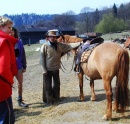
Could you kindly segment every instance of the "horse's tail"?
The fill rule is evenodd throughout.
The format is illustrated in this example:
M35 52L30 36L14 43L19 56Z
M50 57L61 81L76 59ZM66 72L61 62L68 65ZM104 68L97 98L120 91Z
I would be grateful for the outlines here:
M119 66L118 67L116 86L115 92L116 97L115 106L117 111L120 107L121 112L125 112L124 111L128 105L129 104L129 100L128 96L129 92L128 84L129 78L129 56L127 51L125 50L123 50L123 51L119 57L119 62L118 60L119 64L118 62Z

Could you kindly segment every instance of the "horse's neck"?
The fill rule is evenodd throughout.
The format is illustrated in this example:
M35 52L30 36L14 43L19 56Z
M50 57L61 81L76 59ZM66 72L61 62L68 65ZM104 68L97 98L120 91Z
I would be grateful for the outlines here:
M64 42L66 43L70 43L70 37L69 39L70 36L69 35L65 35L64 38Z

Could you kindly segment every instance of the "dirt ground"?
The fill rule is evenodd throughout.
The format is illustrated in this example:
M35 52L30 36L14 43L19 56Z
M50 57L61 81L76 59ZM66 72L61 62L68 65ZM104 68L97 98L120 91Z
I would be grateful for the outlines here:
M42 70L40 65L39 64L39 52L35 52L32 56L27 57L27 62L28 64L27 71L24 75L24 85L23 96L24 102L29 104L29 108L22 108L18 107L17 102L17 83L15 78L15 82L13 92L13 100L14 108L16 119L16 124L130 124L130 107L128 107L126 111L124 116L123 116L119 113L117 113L113 111L113 116L112 120L106 121L102 120L102 116L104 115L106 106L106 98L102 80L96 80L95 83L96 101L90 101L90 90L89 81L85 79L84 80L84 89L85 101L83 102L78 102L77 100L79 96L79 87L77 75L72 71L71 70L73 62L73 58L69 58L68 60L65 58L62 59L63 64L66 69L64 73L61 69L60 71L61 87L61 102L50 106L45 105L42 101ZM112 82L113 89L115 85L114 79Z

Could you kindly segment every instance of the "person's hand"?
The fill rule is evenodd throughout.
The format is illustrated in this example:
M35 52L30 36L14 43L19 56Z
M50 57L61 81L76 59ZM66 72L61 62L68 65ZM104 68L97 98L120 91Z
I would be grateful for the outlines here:
M23 74L25 71L26 73L26 69L22 69Z

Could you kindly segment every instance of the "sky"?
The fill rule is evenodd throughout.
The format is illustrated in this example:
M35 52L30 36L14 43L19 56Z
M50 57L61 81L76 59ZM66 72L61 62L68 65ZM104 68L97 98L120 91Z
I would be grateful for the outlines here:
M106 7L113 7L114 3L115 3L117 7L120 6L121 3L125 4L129 2L130 2L130 0L1 0L0 3L0 15L9 14L7 15L12 15L25 13L32 14L30 13L41 14L60 14L65 13L69 11L73 11L75 14L79 14L84 7L88 7L95 10L98 8L100 10Z

